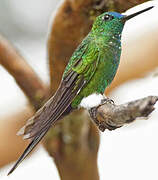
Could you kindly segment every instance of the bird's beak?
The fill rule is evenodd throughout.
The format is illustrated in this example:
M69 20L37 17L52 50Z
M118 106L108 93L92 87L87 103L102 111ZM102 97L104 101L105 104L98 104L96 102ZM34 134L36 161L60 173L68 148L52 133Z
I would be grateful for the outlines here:
M125 15L122 19L123 22L125 22L130 19L136 16L149 10L153 8L155 6L150 6L152 7L149 7L143 10L137 12L130 15Z

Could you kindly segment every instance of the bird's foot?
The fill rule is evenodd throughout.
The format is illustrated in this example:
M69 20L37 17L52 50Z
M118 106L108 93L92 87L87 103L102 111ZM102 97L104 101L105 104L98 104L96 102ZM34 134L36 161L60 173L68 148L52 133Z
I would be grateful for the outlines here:
M102 132L106 131L104 130L106 129L110 130L114 130L121 127L122 126L116 126L109 122L105 122L101 121L99 117L97 117L97 111L99 107L105 104L110 104L114 105L114 101L112 99L105 97L106 98L102 99L101 104L99 106L91 108L90 110L89 108L89 113L91 118L93 121Z
M114 104L114 101L111 99L107 97L105 97L105 98L101 100L101 102L100 106L108 103L113 104Z

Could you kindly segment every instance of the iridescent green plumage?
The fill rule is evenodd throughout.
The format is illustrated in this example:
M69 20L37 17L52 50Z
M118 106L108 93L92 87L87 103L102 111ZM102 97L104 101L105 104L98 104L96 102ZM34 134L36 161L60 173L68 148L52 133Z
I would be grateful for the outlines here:
M117 13L104 13L96 19L91 32L87 36L82 42L72 56L67 66L63 78L67 73L67 72L71 70L75 71L79 74L83 74L85 79L87 82L85 86L75 98L72 102L72 107L75 108L79 105L82 99L94 93L103 94L106 87L110 84L114 77L116 73L119 63L121 51L121 34L123 29L124 23L121 19L123 16ZM102 20L106 15L111 16L116 16L111 20ZM109 32L109 28L111 29Z
M24 138L30 138L33 140L31 142L20 157L8 174L8 175L12 173L16 168L26 157L40 141L54 123L69 113L80 105L82 101L93 94L103 94L105 89L112 81L116 73L119 64L121 51L121 35L125 22L129 19L135 16L152 8L148 8L128 16L122 15L118 13L112 12L108 12L103 14L96 18L91 31L78 47L72 56L64 72L62 80L58 89L54 96L50 98L48 102L29 120L19 133L21 135L25 135Z

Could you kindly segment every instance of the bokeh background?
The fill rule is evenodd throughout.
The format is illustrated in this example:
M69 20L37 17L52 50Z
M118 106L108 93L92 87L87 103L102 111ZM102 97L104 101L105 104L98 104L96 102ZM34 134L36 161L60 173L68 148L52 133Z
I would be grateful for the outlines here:
M158 163L158 145L157 141L158 133L158 110L155 110L147 121L139 120L131 124L112 132L107 131L101 134L101 144L99 152L98 164L101 180L107 179L112 180L120 179L125 180L142 179L146 180L151 179L158 179L157 169ZM110 92L109 96L118 104L149 95L158 95L158 79L156 75L148 75L149 72L154 70L158 65L158 8L154 7L151 11L141 15L127 23L123 32L122 42L123 48L120 67L114 82L108 92ZM55 11L59 5L60 0L26 0L0 0L0 34L4 35L18 50L27 60L28 62L38 74L45 83L49 84L49 75L48 70L46 45L49 28L49 24ZM0 179L8 179L6 175L10 166L2 167L21 154L24 144L20 137L15 137L15 131L11 130L15 119L23 117L28 118L32 112L28 107L28 101L11 76L0 66L0 155ZM53 164L51 159L43 148L39 146L34 154L23 163L9 179L13 180L33 178L43 179L43 178L59 180L56 168ZM157 7L158 1L156 0L153 2L149 2L132 9L126 13L132 12L153 4ZM10 146L10 140L14 136L15 144L20 147ZM15 125L17 130L20 125L20 123ZM25 110L25 114L21 113Z

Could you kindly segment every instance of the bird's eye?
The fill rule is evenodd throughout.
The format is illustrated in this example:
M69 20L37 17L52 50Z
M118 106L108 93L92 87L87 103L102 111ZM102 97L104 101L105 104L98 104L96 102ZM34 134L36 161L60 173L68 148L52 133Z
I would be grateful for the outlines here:
M102 19L102 20L107 21L112 20L114 17L108 14L107 14L103 16Z

